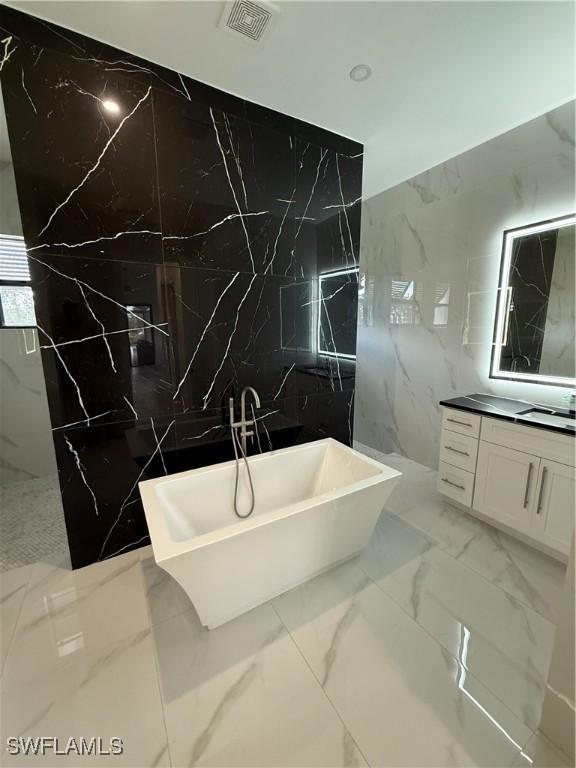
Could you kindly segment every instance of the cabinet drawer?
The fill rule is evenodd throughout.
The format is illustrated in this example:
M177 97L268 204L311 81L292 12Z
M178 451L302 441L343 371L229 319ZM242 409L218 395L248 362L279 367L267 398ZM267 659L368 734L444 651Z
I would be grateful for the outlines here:
M478 437L480 432L481 416L469 412L454 409L444 408L442 424L442 428L447 430L474 437Z
M493 444L502 446L574 467L575 437L564 435L536 427L520 425L502 420L493 419L484 417L482 424L481 440Z
M461 503L466 506L471 506L473 493L474 479L474 474L453 466L441 461L439 465L438 480L437 488L443 494Z
M472 473L475 472L478 447L478 438L472 437L444 429L441 434L440 461L460 468Z

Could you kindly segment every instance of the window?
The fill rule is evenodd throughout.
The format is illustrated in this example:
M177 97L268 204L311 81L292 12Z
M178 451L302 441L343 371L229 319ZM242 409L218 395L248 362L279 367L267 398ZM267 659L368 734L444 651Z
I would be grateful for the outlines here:
M32 327L36 325L32 291L30 284L30 274L24 239L18 236L0 235L0 327Z

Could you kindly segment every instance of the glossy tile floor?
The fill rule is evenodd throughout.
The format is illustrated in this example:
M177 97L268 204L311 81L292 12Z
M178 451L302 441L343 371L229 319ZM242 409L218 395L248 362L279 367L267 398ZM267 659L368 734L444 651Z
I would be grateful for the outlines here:
M41 562L2 573L2 746L6 736L121 737L126 750L121 757L84 758L92 764L144 766L473 766L568 766L570 762L536 731L553 640L554 605L565 573L561 565L444 504L435 491L435 473L403 458L380 457L405 473L381 517L371 544L361 556L211 632L202 628L191 605L176 584L155 565L149 547L75 572L53 563ZM83 759L5 757L5 765L80 765Z

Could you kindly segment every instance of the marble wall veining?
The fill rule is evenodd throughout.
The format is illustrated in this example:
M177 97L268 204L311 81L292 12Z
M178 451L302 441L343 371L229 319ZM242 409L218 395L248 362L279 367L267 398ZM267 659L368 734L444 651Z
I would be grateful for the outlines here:
M550 288L540 362L540 371L552 375L574 377L576 350L573 340L576 323L576 308L575 303L576 285L575 232L574 228L567 228L559 232Z
M351 270L329 280L330 293L320 290L320 274L358 265L362 145L255 105L81 36L1 6L0 15L2 84L25 238L30 261L52 427L73 567L80 567L149 542L137 486L138 480L232 458L227 401L249 383L257 388L262 400L259 441L252 450L275 448L328 436L352 442L355 363L319 354L315 329L319 326L323 350L354 348L358 273ZM343 311L341 294L350 296Z
M503 230L572 213L575 207L574 155L574 105L573 101L363 202L361 242L361 279L358 318L355 440L385 453L396 451L430 467L437 467L441 399L476 392L482 392L559 405L566 389L488 378Z

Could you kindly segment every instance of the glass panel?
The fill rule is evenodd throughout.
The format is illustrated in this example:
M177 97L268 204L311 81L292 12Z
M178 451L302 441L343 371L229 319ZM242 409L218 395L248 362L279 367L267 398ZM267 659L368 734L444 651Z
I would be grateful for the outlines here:
M69 553L41 353L36 323L28 260L24 241L2 93L0 89L0 414L2 438L0 444L0 529L4 535L0 535L0 579L4 572L25 571L37 562L66 563ZM18 131L18 107L14 98L11 120L12 136ZM34 175L23 173L19 181L27 186L30 195L36 182ZM50 354L50 365L57 366L60 375L66 375L57 357Z
M27 254L23 237L4 234L0 234L0 280L14 282L18 281L27 282L31 281Z
M0 286L0 303L2 323L3 327L32 326L36 326L36 321L33 300L32 290L30 286Z

